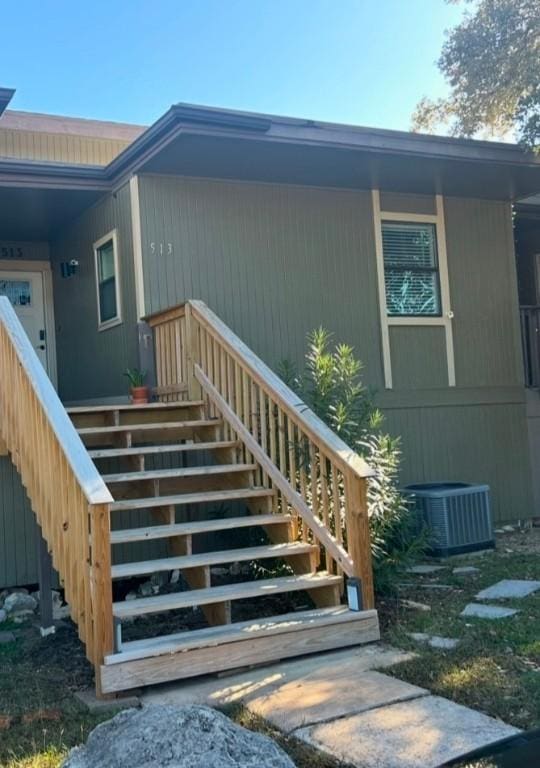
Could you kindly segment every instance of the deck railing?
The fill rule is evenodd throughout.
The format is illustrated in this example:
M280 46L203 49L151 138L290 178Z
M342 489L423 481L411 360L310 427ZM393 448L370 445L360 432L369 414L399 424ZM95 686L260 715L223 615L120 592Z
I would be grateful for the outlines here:
M85 644L87 657L97 668L113 645L112 600L110 557L110 494L89 456L36 354L14 310L6 297L0 297L0 448L9 453L19 472L65 590L65 595L81 639Z
M527 387L540 389L540 306L520 306L521 330L525 371L525 383Z
M164 398L204 398L209 415L222 416L224 437L236 436L243 444L244 460L257 462L259 484L275 489L275 511L292 513L300 539L319 541L324 566L331 572L337 572L361 579L364 608L372 608L374 603L369 530L366 496L367 478L373 474L368 465L331 430L201 301L190 302L146 318L154 333L158 392Z

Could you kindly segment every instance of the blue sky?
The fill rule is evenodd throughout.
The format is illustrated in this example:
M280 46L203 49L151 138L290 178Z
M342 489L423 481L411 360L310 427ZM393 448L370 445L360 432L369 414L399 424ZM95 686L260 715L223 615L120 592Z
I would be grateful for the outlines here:
M0 85L18 88L11 106L15 109L142 123L154 122L171 104L179 101L407 130L414 106L422 95L443 95L446 87L435 65L447 29L459 21L463 9L439 0L94 0L84 4L79 0L2 0L3 33L0 48Z

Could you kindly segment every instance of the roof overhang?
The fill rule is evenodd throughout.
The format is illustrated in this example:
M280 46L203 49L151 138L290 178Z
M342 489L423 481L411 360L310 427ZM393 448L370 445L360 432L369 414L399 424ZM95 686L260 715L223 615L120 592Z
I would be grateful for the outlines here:
M372 189L423 194L434 194L515 201L540 193L540 158L516 145L366 128L180 104L172 107L107 166L101 167L0 159L0 233L5 238L4 226L17 232L25 220L34 222L35 233L47 237L103 194L118 189L135 173L148 173L245 180L355 189Z
M15 89L13 89L2 87L0 90L0 118L9 104L15 92Z

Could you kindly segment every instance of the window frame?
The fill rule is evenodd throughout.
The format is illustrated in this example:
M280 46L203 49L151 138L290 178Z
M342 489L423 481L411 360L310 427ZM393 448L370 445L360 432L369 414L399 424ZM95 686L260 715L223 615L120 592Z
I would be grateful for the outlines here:
M97 327L99 332L107 330L116 326L123 322L121 296L117 230L115 228L93 243L94 265L96 293ZM98 259L100 249L110 241L113 245L113 255L115 275L115 286L116 316L105 321L101 321L101 310L100 289Z
M385 306L387 319L391 325L393 320L429 320L431 325L435 321L442 318L444 313L441 274L441 267L439 255L439 236L436 216L417 214L398 214L399 218L395 218L387 212L381 212L380 227L383 252L383 267L385 286L385 295L386 299ZM436 297L438 301L438 312L427 314L414 313L400 314L393 314L389 312L387 299L386 284L387 268L384 251L384 224L393 224L413 227L417 225L429 226L434 233L434 267L428 267L388 267L389 270L394 270L398 272L430 273L435 275Z

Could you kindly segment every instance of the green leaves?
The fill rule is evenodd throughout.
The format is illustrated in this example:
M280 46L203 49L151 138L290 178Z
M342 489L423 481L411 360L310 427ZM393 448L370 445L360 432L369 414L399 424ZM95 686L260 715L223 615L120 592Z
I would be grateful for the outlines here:
M352 448L365 458L376 473L368 482L368 511L370 518L372 550L376 589L380 592L391 589L397 575L420 555L425 545L425 537L418 529L410 509L399 491L398 478L400 459L399 439L391 437L383 432L384 417L374 402L374 393L364 385L362 379L363 365L355 356L352 346L343 343L333 344L333 335L321 327L308 334L304 369L300 374L289 361L282 362L278 368L279 373L289 386L297 392L310 408ZM298 445L297 465L309 461L309 456L302 453Z
M465 13L462 23L450 31L437 65L452 89L449 98L433 101L424 97L419 103L413 116L413 129L434 131L439 124L449 125L451 134L471 137L484 129L497 136L503 136L515 130L521 141L529 147L540 152L540 3L536 0L476 0Z

